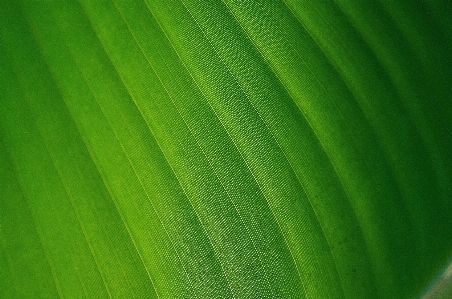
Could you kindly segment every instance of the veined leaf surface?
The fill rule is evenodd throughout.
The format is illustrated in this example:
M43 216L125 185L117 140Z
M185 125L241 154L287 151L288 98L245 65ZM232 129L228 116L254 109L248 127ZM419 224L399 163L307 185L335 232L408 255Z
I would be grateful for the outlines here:
M451 8L448 1L361 1L174 0L22 1L2 0L0 4L0 298L412 298L421 295L452 254L452 64Z

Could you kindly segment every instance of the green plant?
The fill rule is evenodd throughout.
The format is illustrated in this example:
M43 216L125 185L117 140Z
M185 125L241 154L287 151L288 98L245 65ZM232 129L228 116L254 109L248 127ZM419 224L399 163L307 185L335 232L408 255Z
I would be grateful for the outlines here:
M62 1L2 0L0 4L0 298L104 298L186 298L411 298L419 295L452 254L452 122L452 27L450 1L360 1L230 0Z

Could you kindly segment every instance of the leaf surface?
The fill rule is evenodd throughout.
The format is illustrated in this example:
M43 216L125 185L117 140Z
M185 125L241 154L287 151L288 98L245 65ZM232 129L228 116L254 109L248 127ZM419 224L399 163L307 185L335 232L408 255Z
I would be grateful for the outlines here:
M450 23L443 2L379 1L299 1L173 0L134 1L112 0L18 1L5 0L0 3L0 297L4 298L410 298L421 295L438 270L444 267L452 252L452 146L452 73Z

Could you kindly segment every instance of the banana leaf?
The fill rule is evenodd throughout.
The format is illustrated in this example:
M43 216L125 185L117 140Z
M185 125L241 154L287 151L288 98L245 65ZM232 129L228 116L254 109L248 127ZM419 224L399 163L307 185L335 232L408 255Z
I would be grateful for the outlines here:
M368 0L358 1L336 0L305 1L289 0L0 0L0 298L421 298L446 298L451 295L450 268L446 267L452 255L452 28L452 4L446 0Z

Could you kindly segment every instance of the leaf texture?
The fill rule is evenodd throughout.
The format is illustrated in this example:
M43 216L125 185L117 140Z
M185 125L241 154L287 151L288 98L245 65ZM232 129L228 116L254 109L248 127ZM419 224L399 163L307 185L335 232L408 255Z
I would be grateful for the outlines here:
M452 42L448 1L378 1L208 0L109 0L21 1L3 0L0 5L0 298L409 298L419 296L452 254Z

